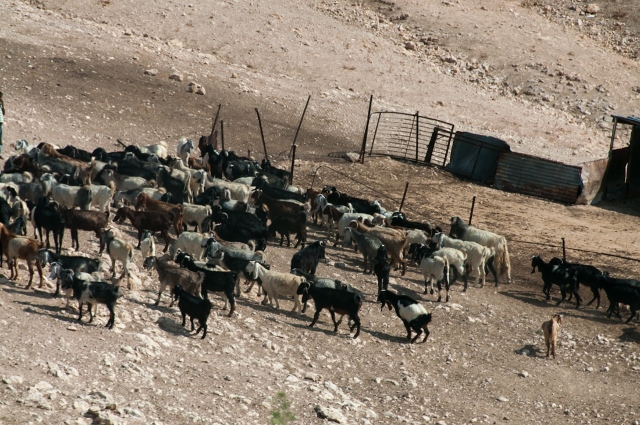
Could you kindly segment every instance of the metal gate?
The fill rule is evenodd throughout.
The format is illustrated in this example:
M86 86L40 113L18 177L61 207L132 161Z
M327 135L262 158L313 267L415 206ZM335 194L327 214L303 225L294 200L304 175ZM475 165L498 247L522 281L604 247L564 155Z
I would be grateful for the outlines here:
M384 111L372 113L369 118L367 134L363 153L368 153L369 156L378 155L388 156L392 158L436 165L444 168L450 154L450 147L454 129L453 124L416 114Z

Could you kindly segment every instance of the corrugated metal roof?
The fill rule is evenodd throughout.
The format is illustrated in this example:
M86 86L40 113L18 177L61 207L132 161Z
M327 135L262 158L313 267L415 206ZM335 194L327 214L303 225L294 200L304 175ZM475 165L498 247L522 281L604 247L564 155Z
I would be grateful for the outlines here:
M499 189L519 193L535 196L571 204L575 203L580 192L581 184L581 167L572 166L557 162L522 154L510 152L502 152L499 157L494 186Z

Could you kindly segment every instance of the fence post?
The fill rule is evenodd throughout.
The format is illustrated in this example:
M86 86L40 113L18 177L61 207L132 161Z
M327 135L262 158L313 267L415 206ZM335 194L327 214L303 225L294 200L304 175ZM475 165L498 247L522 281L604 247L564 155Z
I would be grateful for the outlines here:
M268 157L266 144L263 132L263 128L262 126L261 119L258 108L254 108L257 114L260 131L264 152L264 159L268 161Z
M292 150L293 150L296 145L297 138L302 124L303 120L305 116L306 112L311 96L312 95L309 95L302 114L300 121L295 134L294 139L292 146ZM292 155L292 151L291 150L290 152L290 156Z
M562 242L562 246L563 258L563 262L566 262L566 255L565 238L563 237L561 238Z
M359 161L360 163L364 163L364 159L366 150L366 145L369 126L369 123L371 115L372 103L373 99L373 95L371 95L368 109L366 125L365 124L365 129L363 137L362 145L360 153L360 157Z
M472 221L474 210L476 198L476 195L474 195L472 199L472 204L468 223L470 226Z
M405 187L403 195L400 206L399 207L398 211L401 212L404 204L407 192L409 186L409 182L407 180Z
M297 146L298 145L294 144L292 146L292 154L291 167L290 172L291 176L290 180L289 185L293 185L294 174L294 170L296 151Z
M431 136L426 155L425 156L425 162L430 165L432 157L435 145L436 142L438 137L439 131L439 127L435 126Z
M224 129L224 121L222 120L220 121L221 131L221 143L222 151L226 150L225 149Z
M212 127L211 132L209 136L209 143L211 143L211 139L213 138L215 127L217 123L219 116L219 115L221 108L222 105L220 103L218 106L218 109L215 116Z
M415 161L417 164L419 157L418 159L419 151L419 111L417 111L416 114L416 142L415 157Z

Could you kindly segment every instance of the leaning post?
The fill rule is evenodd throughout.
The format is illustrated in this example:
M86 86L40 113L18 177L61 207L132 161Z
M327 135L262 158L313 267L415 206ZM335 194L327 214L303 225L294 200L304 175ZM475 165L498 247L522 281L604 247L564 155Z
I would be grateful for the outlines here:
M474 195L472 199L472 202L470 214L468 223L470 226L472 221L474 210L476 198L476 195Z

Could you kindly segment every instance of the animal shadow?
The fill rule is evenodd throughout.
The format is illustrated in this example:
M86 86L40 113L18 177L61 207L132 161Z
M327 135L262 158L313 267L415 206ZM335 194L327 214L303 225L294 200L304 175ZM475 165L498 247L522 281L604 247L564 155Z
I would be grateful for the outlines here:
M529 344L526 345L519 349L514 350L514 353L518 355L523 355L523 354L529 357L533 357L535 358L544 356L543 350L541 349L537 346Z

